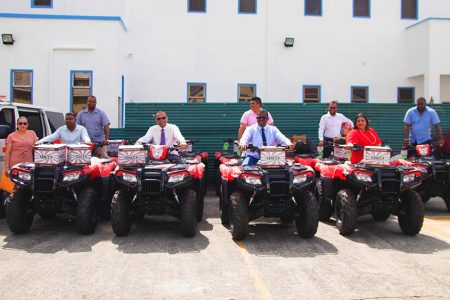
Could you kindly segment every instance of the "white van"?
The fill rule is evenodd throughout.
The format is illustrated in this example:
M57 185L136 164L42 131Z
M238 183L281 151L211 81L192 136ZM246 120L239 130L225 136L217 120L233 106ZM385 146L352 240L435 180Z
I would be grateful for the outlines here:
M29 125L28 129L35 131L39 139L50 134L65 123L64 114L54 109L25 104L6 102L0 102L0 174L3 172L6 148L5 145L5 140L9 134L16 130L16 122L18 118L22 116L27 117ZM0 190L0 210L2 210L3 202L5 195L4 191Z

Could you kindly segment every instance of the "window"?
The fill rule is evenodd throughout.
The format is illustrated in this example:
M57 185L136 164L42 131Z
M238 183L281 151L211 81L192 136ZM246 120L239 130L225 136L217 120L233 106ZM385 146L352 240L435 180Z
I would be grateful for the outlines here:
M322 0L305 0L305 15L317 16L321 16L322 14Z
M256 1L257 0L239 0L239 13L256 13L256 7L257 9Z
M251 99L256 96L256 84L238 84L238 102L250 102Z
M206 0L188 0L188 12L206 12Z
M28 129L34 130L39 139L43 138L44 136L43 126L42 121L41 115L39 111L23 110L19 109L19 116L23 116L27 118L29 124Z
M397 95L397 99L398 103L414 103L415 93L415 88L413 87L399 87L398 90Z
M205 103L206 101L206 84L204 83L188 83L188 102L191 103Z
M33 70L12 70L12 86L11 101L21 103L32 104L33 98L32 100L33 80Z
M31 7L34 8L52 8L53 6L53 0L31 0Z
M353 17L370 17L370 0L353 0Z
M87 99L92 93L92 71L71 71L71 111L78 112L85 108L87 104Z
M351 102L354 103L367 103L368 101L368 87L356 86L352 86L351 89Z
M303 86L303 102L320 102L321 97L320 92L321 88L320 85L307 85Z
M418 5L417 0L401 0L401 18L404 19L417 19L418 17Z
M47 118L49 122L50 127L52 132L55 132L57 129L65 124L65 119L63 114L58 112L46 111Z

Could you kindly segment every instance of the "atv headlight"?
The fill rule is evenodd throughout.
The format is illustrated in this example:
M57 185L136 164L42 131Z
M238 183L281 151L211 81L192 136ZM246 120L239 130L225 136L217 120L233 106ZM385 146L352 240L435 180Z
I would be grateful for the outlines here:
M355 172L354 174L357 180L365 182L372 182L372 179L370 174L365 173Z
M122 175L123 180L131 183L136 183L137 181L137 177L133 174L124 172Z
M260 176L253 174L243 174L242 177L247 184L254 185L262 185L261 176Z
M295 176L293 180L293 184L300 184L306 182L307 178L308 178L307 174L303 174Z
M403 182L405 183L409 183L414 181L416 177L414 173L408 173L410 174L405 174L403 178Z
M63 182L68 182L75 181L79 179L81 175L81 171L76 171L74 172L68 172L63 174Z
M178 183L184 180L188 175L186 172L181 172L183 173L178 173L170 174L168 178L168 183Z

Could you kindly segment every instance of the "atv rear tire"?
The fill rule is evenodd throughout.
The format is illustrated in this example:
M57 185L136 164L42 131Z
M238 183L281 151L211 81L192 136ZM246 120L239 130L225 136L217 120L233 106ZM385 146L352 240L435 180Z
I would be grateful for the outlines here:
M445 192L445 196L444 194L443 199L446 205L448 213L449 211L450 213L450 186Z
M324 198L323 192L323 188L322 183L320 179L316 179L314 193L314 195L319 204L319 220L322 221L329 221L332 215L333 211L333 209L331 203Z
M336 225L341 235L349 235L353 233L356 227L358 216L357 206L356 199L354 192L349 189L343 189L338 192L336 198L335 212L336 218Z
M205 186L205 182L203 182L200 187L199 190L198 201L197 207L198 206L197 218L197 222L201 222L203 218L204 206L204 197L206 193L206 191L204 187Z
M219 203L220 205L220 213L221 221L222 225L227 226L229 225L229 221L230 219L229 214L230 208L229 203L230 199L228 199L228 203L225 203L225 201L223 197L222 184L220 187Z
M412 190L406 190L401 196L401 205L399 214L398 219L399 225L404 234L413 236L418 234L422 228L424 217L424 207L423 202L419 194Z
M17 234L25 233L29 231L30 228L33 221L34 215L32 211L31 202L31 195L23 190L14 190L10 195L7 200L6 207L6 217L8 226L11 231Z
M230 208L229 219L230 229L232 236L233 240L243 240L247 237L249 232L249 228L248 223L249 223L248 208L248 201L242 192L236 190L230 197Z
M376 222L383 222L387 220L390 216L390 212L378 211L375 212L375 211L371 213L373 218Z
M312 192L307 190L302 193L301 197L296 198L298 205L298 212L296 215L295 220L297 231L299 235L305 238L309 238L313 237L316 233L318 228L319 218L319 205L317 200Z
M78 194L78 200L76 208L77 220L78 227L80 232L85 235L92 234L95 230L97 223L97 209L96 205L98 200L98 195L94 188L90 187L86 187Z
M186 237L191 237L195 236L197 229L197 220L198 210L197 195L196 191L190 189L186 189L183 194L181 198L180 220L181 230L182 235Z
M118 236L125 236L129 234L132 225L130 213L129 211L130 199L129 191L126 189L118 189L112 198L111 207L111 222L114 233ZM136 214L136 218L138 218L138 214ZM145 215L145 209L144 212Z
M0 218L4 218L6 215L6 210L5 206L6 198L8 197L8 193L6 191L0 190Z

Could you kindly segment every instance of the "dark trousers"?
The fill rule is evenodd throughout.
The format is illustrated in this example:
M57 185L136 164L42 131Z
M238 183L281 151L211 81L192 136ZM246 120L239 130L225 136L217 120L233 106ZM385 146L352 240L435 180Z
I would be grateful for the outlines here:
M324 136L324 142L328 142L329 143L324 143L323 152L323 158L328 158L330 156L334 149L333 142L334 139L333 138L329 138Z

